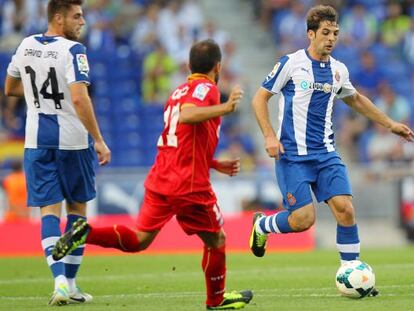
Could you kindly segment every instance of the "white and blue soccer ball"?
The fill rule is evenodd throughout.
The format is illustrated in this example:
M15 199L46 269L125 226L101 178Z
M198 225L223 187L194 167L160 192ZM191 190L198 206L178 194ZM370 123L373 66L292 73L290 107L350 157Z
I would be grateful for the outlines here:
M361 298L365 297L369 295L373 289L375 285L375 275L371 267L366 263L362 262L358 260L354 260L344 263L338 270L336 274L336 286L340 293L344 296L351 298Z

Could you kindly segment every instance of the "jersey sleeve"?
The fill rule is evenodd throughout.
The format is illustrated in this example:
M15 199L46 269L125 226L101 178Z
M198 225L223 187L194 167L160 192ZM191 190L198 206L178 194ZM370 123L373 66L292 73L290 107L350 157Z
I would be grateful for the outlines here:
M279 93L290 79L290 60L288 56L283 56L268 75L263 82L261 86L270 92L275 94Z
M80 82L84 82L90 85L89 70L89 66L86 54L86 48L81 44L79 43L72 46L69 50L69 58L66 65L66 79L69 84Z
M200 107L207 106L212 106L220 103L220 95L217 86L211 83L200 83L195 86L193 90L190 90L188 96L187 94L185 101L181 104L193 104Z
M18 51L17 49L16 52L12 57L11 61L8 66L7 70L7 74L15 78L21 78L21 75L17 64L18 60L16 55Z
M344 66L343 65L344 71L344 82L341 87L336 96L338 99L342 99L350 96L356 93L356 90L350 81L348 69Z

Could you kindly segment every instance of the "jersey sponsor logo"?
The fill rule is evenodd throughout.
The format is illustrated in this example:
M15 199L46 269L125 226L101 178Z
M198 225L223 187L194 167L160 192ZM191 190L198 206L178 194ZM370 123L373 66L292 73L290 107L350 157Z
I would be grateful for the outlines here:
M210 89L206 84L199 84L197 86L193 92L192 96L200 100L204 100Z
M304 90L311 90L322 91L326 93L333 93L338 94L338 90L339 91L337 87L332 85L328 83L325 83L311 82L303 80L303 81L300 82L300 88Z
M86 55L84 54L77 54L76 57L78 69L79 69L80 73L87 75L88 75L89 71L89 67Z
M290 206L292 206L296 204L296 199L293 195L293 194L289 192L288 194L287 192L287 200Z
M279 61L274 67L271 72L270 72L266 78L266 82L271 80L276 74L281 64Z

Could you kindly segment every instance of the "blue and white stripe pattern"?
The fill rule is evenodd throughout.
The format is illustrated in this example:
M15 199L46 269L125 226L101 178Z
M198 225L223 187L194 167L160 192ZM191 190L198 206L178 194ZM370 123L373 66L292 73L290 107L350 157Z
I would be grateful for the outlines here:
M293 231L289 224L288 220L289 216L292 213L289 211L283 211L269 216L265 216L261 218L259 224L261 232L266 233L286 233L293 232Z
M25 38L17 49L7 69L7 75L21 79L23 85L27 109L25 137L25 148L34 148L69 150L75 150L88 149L91 139L86 129L80 120L73 104L70 89L70 85L74 83L81 83L90 84L89 69L85 47L79 43L59 36L53 37L36 34Z
M360 243L358 233L358 229L356 224L348 227L338 225L337 226L337 248L340 254L341 261L342 265L344 262L359 259L360 249Z
M65 275L67 279L75 279L77 273L79 269L80 265L82 261L85 245L82 245L63 258L63 260L65 264ZM69 231L72 227L73 223L80 219L80 218L84 219L86 218L78 215L70 214L67 217L67 223L66 227L65 232Z
M349 80L349 74L345 65L331 57L328 62L323 62L312 59L305 50L300 50L295 53L283 56L262 84L263 88L279 96L279 120L278 137L284 146L287 155L306 155L330 152L335 150L334 136L332 128L332 115L334 99L350 96L356 92Z
M48 265L55 279L61 277L65 275L65 268L64 264L62 260L58 261L54 261L52 257L52 250L55 244L61 235L60 226L60 219L53 215L47 215L41 218L41 223L42 227L41 232L42 241L41 242Z

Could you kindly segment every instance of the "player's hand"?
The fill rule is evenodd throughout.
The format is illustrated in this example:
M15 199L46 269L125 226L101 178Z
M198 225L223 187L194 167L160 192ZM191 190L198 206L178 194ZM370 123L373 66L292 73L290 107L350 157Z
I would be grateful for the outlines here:
M229 100L224 104L227 105L228 109L228 113L230 113L236 110L237 106L241 100L244 92L239 85L235 85L237 86L234 86L229 96Z
M285 152L284 148L281 142L274 136L270 136L265 138L265 148L269 156L278 160L280 159L280 154L286 153Z
M240 169L240 158L236 158L238 159L230 160L216 161L216 164L214 168L221 173L225 174L231 177L235 176L239 173Z
M406 125L402 123L397 122L393 122L390 128L390 131L393 133L402 137L408 141L410 142L414 141L414 134L412 130Z
M101 142L95 142L94 146L95 148L96 153L97 153L99 165L104 165L108 164L111 160L111 152L110 150L104 141L99 141Z

